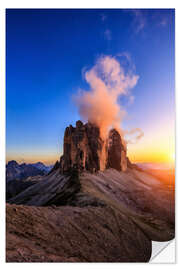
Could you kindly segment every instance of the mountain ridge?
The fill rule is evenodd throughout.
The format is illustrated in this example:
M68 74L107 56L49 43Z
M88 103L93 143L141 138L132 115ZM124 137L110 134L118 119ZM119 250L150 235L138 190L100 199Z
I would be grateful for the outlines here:
M174 207L174 191L157 178L131 163L127 156L121 137L117 130L111 132L107 140L102 140L98 128L91 123L85 125L80 121L76 121L76 127L69 126L65 131L63 156L46 175L30 177L24 180L29 185L7 199L7 224L6 235L7 261L12 262L108 262L148 262L151 256L152 241L167 241L173 239L175 234Z
M42 163L43 162L31 163L23 163L19 164L17 161L13 160L10 160L6 165L6 181L19 180L24 180L30 176L32 176L43 175L47 173L51 170L53 166L47 166Z

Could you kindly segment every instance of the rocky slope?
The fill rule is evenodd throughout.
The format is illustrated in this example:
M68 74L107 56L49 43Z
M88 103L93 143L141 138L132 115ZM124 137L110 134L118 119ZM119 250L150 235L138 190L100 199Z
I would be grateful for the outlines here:
M54 167L49 174L38 178L34 184L26 188L8 200L7 209L6 236L7 261L12 262L46 262L145 262L149 260L151 255L151 241L167 241L174 238L174 189L169 189L159 180L133 165L126 156L126 151L122 143L120 135L114 129L110 132L108 140L104 142L100 139L98 128L89 124L84 125L78 121L75 128L67 127L64 138L64 154L60 161L56 163ZM103 171L99 170L102 164L106 165Z
M7 205L7 261L10 262L130 262L143 262L148 261L151 255L151 243L147 236L135 225L133 221L126 216L110 207L98 207L88 206L83 208L70 206L52 207L31 207L25 206Z
M45 177L40 181L19 194L10 200L7 209L7 261L103 261L118 261L122 262L131 261L149 261L151 254L151 240L158 241L168 241L174 237L174 207L173 194L167 189L156 179L143 172L138 171L134 169L129 169L125 172L119 172L114 169L109 169L103 172L99 172L95 174L83 173L79 178L76 176L61 176L58 170Z
M29 177L25 179L21 180L14 180L6 182L6 200L8 200L13 197L20 193L29 187L37 183L38 181L43 179L43 176L35 176L33 177Z

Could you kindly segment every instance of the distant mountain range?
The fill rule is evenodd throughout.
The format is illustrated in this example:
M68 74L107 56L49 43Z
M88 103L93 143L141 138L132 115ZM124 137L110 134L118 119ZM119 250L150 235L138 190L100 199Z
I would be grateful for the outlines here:
M27 165L31 165L38 169L43 171L47 173L53 168L53 165L47 166L42 163L42 162L38 162L36 163L32 163Z
M48 173L51 169L54 166L47 166L40 162L29 164L24 163L20 164L19 164L14 160L11 161L10 160L6 166L6 180L7 182L13 180L23 180L30 176L44 175Z

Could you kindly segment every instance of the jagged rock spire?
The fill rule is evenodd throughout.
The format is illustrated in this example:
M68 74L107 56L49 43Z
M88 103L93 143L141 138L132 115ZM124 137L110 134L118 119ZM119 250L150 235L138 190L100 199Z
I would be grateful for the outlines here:
M110 167L116 169L120 171L124 171L127 169L127 165L126 150L122 143L121 137L117 130L114 129L110 131L109 136L105 142L100 136L100 132L99 127L89 122L84 124L80 121L76 121L76 127L70 126L66 128L64 136L64 151L63 155L60 160L60 168L62 173L66 172L70 169L74 168L81 172L82 171L86 171L95 172L99 170L103 170Z

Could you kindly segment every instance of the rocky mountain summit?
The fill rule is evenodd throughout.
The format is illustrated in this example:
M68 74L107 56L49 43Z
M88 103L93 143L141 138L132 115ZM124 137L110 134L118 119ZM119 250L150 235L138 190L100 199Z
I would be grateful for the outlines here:
M89 122L84 124L80 121L76 121L76 127L70 126L66 128L64 136L64 151L63 155L60 160L60 169L62 173L64 173L73 168L78 170L80 172L84 171L88 171L92 173L96 172L100 170L102 171L108 168L112 168L116 169L120 171L126 171L127 167L126 147L123 145L121 137L117 130L113 129L111 130L107 139L103 140L100 136L100 129L95 125Z
M40 176L46 175L52 168L52 166L47 166L40 162L29 164L24 163L20 164L19 164L14 160L11 161L10 160L6 166L6 199L8 200L24 190L28 187L36 183Z
M37 167L32 164L28 164L24 163L20 164L18 163L14 160L11 161L10 160L6 166L6 181L8 182L14 180L23 180L30 176L44 175L45 173L45 171Z
M38 162L34 163L28 164L31 165L40 170L44 172L44 173L48 173L53 167L53 165L49 165L49 166L46 165L41 162Z
M78 120L75 127L70 126L66 128L64 136L64 154L47 175L26 179L33 184L26 186L7 200L6 245L8 262L146 262L150 259L152 246L151 241L167 241L174 238L174 190L169 188L161 181L150 175L130 162L126 154L126 148L123 144L120 134L114 129L110 131L107 140L102 140L98 127L90 123L84 124Z

